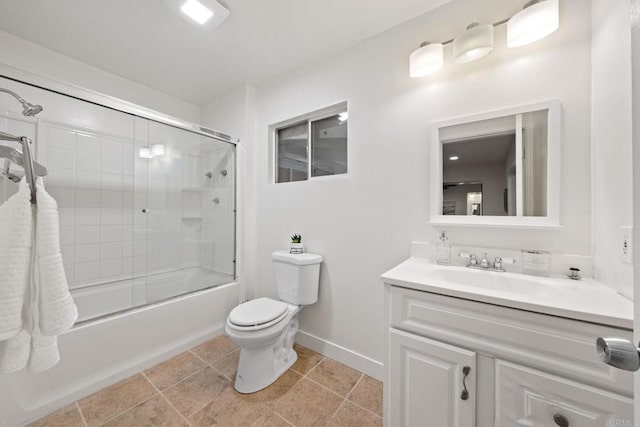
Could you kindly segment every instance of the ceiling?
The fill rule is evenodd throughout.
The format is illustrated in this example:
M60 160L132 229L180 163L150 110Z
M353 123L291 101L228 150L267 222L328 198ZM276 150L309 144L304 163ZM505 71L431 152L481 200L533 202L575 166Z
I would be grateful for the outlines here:
M286 71L329 57L381 32L444 4L450 0L396 0L390 1L352 0L220 0L232 12L227 21L212 32L205 31L169 10L162 0L5 0L0 2L0 29L112 73L197 104L202 104L243 83L257 84Z

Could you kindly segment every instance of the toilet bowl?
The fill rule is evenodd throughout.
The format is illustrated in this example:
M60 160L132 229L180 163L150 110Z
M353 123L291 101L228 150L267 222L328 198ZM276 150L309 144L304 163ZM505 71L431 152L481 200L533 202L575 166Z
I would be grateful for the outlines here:
M273 253L279 300L268 298L259 298L242 303L233 309L228 316L225 331L228 336L240 349L240 357L234 387L239 393L252 393L267 387L275 381L297 361L297 355L293 348L294 337L298 330L298 322L297 315L303 306L315 303L318 295L319 267L323 257L312 254L290 254L284 250Z
M239 325L231 321L242 319L241 315L232 311L227 321L225 330L230 339L241 348L240 356L235 383L236 390L241 393L252 393L260 390L271 384L295 363L297 359L297 355L292 347L295 334L298 330L297 314L299 310L298 306L266 298L261 298L243 303L237 308L262 310L260 306L282 304L285 311L276 316L273 311L263 317L261 324L247 325Z

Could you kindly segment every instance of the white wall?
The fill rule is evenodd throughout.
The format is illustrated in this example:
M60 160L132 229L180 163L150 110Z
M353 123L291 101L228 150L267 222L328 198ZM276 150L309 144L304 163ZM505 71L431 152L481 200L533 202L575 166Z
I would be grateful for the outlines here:
M408 56L424 40L445 40L457 34L471 20L496 21L516 12L522 5L506 0L484 2L457 1L375 37L328 60L282 76L256 88L255 160L257 216L255 233L247 234L247 239L257 240L256 265L249 277L260 278L250 283L258 295L276 296L270 253L286 247L291 233L302 233L307 250L324 255L319 302L301 312L301 331L375 360L370 364L373 375L382 371L374 362L383 360L383 290L378 276L407 257L411 239L434 241L439 230L428 224L429 126L434 121L557 98L563 105L563 140L561 220L564 228L551 231L449 227L450 241L455 244L550 250L554 252L591 255L590 108L590 12L581 0L561 1L562 28L554 35L533 45L517 49L505 49L504 25L497 30L495 51L488 58L466 65L452 65L448 47L445 70L434 76L417 80L408 78ZM268 125L344 101L349 101L349 175L285 184L271 184Z
M196 123L200 121L201 111L200 106L166 94L107 72L92 66L7 33L0 30L0 63L44 77L99 92Z
M620 226L633 226L632 192L631 99L631 62L630 4L629 0L612 1L602 0L592 0L592 23L593 27L592 42L592 141L593 163L593 218L594 274L596 278L613 287L625 295L631 296L633 292L633 266L622 261L622 232Z

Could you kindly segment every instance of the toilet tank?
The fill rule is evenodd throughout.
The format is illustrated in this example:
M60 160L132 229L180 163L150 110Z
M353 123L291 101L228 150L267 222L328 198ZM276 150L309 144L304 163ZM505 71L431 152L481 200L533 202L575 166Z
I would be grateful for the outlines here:
M320 265L322 261L322 256L310 253L296 254L291 254L287 251L277 251L272 254L272 258L274 265L278 296L280 300L297 305L307 305L315 303L318 299L319 277Z

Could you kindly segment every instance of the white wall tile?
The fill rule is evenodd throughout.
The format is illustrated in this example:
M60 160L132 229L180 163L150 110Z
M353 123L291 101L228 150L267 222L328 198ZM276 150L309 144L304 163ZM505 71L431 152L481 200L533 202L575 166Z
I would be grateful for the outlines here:
M101 226L100 237L100 242L114 242L122 240L122 231L123 229L121 225L116 225L108 226L104 225L106 226Z
M96 261L100 260L100 249L99 245L95 244L84 244L82 245L77 245L75 249L75 262L79 263L83 263Z
M100 260L109 260L113 259L122 258L123 254L123 246L121 242L113 242L109 243L102 243L100 246Z
M75 229L75 242L77 245L86 244L99 243L101 239L100 236L100 226L77 226Z
M100 209L96 208L76 208L76 225L100 225Z
M85 282L99 279L99 268L100 266L98 262L90 262L88 263L76 263L75 268L75 282Z
M115 259L113 260L104 260L100 261L100 277L103 278L115 277L122 274L122 263L121 259Z
M60 229L60 242L61 246L67 245L71 245L75 244L75 228L72 226L61 226Z

